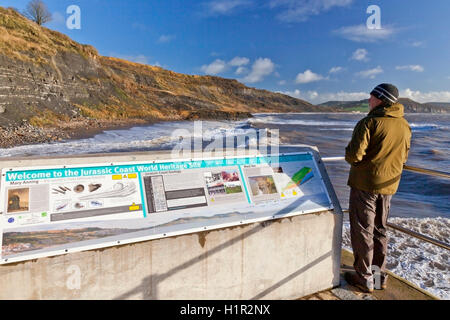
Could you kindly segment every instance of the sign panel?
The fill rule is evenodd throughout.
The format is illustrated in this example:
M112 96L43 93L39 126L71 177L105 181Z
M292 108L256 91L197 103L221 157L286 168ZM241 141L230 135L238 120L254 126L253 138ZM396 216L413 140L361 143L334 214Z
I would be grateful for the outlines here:
M295 153L266 157L260 156L171 161L76 166L3 169L0 190L1 263L6 263L128 243L264 220L332 209L332 204L313 156L309 153Z

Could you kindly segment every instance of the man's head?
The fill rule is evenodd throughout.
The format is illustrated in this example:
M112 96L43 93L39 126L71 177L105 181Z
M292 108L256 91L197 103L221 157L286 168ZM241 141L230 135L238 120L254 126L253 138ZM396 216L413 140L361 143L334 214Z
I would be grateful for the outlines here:
M371 110L376 107L383 103L391 105L397 102L399 94L398 90L393 84L382 83L374 88L370 93L369 106Z
M383 103L384 102L373 95L371 93L369 100L369 110L372 110Z

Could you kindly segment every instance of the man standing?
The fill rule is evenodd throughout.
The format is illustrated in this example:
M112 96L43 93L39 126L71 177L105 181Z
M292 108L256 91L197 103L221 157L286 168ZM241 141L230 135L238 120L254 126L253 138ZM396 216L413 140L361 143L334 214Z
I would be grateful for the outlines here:
M351 166L348 183L351 188L349 204L349 209L351 241L354 255L354 268L357 273L346 273L345 278L348 282L366 292L373 292L374 286L374 279L372 271L380 271L381 289L386 288L387 276L385 271L387 248L386 224L389 213L391 199L398 189L403 167L407 159L410 146L411 130L407 122L404 118L404 106L398 102L398 89L391 84L383 83L374 88L370 94L368 115L358 122L353 132L352 138L346 149L345 159Z

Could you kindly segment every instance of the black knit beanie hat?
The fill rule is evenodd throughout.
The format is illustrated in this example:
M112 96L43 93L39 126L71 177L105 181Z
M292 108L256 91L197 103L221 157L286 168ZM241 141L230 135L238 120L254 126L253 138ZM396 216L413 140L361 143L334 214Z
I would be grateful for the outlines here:
M393 104L397 102L398 100L399 93L398 89L394 85L385 83L382 83L374 88L371 92L370 94L383 101L389 104Z

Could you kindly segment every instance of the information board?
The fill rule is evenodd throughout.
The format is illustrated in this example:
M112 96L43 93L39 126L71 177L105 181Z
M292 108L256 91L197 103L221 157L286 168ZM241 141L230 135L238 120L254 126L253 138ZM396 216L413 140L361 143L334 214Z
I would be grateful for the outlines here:
M260 156L184 160L153 161L146 163L129 163L55 167L3 168L0 189L1 263L6 263L128 243L277 218L287 216L332 209L333 206L312 153L292 153L268 157Z

